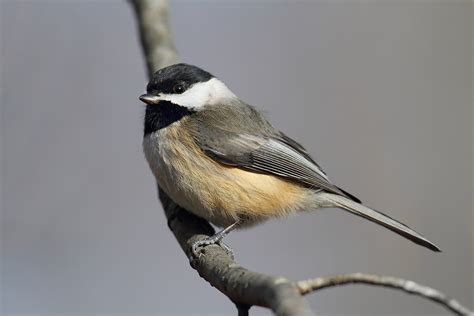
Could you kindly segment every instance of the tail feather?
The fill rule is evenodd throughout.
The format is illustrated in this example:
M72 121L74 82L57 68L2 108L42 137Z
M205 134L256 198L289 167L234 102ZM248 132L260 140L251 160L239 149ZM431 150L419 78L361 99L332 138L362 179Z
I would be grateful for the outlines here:
M436 245L418 233L407 226L382 213L369 208L361 204L355 202L345 197L339 195L328 193L323 193L321 197L332 205L342 208L356 215L360 216L385 227L402 236L418 244L437 252L442 251Z

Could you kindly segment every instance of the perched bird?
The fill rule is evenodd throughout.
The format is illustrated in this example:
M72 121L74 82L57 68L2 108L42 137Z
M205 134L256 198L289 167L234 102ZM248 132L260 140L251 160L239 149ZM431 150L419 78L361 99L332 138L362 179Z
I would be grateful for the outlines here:
M256 224L268 219L320 208L340 208L379 224L413 241L434 251L441 251L437 246L412 229L388 216L363 205L360 200L329 181L326 174L301 145L271 125L258 110L241 100L220 80L208 72L195 66L182 63L162 68L154 73L146 88L147 93L138 98L147 104L144 122L144 153L158 184L178 205L224 229L213 236L194 244L192 251L196 256L202 246L215 243L221 244L222 238L231 230Z

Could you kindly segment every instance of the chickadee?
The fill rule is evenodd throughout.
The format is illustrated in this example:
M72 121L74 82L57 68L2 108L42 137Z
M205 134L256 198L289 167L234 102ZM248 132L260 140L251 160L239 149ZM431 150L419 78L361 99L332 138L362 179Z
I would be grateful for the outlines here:
M233 229L245 227L259 223L271 218L285 216L295 213L320 208L340 208L383 226L413 241L434 251L441 251L437 246L407 226L381 213L363 205L359 199L330 182L326 174L301 145L272 126L258 110L239 99L224 83L208 72L192 65L180 63L159 70L154 73L146 88L147 93L138 98L147 104L144 122L144 153L159 186L180 206L224 229L213 236L195 243L191 249L196 256L200 248L207 245L221 242L222 238Z

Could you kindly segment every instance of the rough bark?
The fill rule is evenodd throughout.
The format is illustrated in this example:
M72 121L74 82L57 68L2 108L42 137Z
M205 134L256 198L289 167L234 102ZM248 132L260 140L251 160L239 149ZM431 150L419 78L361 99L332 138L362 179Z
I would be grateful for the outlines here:
M386 287L401 290L409 294L420 296L438 303L450 310L456 315L473 316L473 313L454 299L449 297L437 290L411 281L393 277L358 273L354 273L327 277L321 277L297 282L296 284L301 294L303 295L329 287L339 286L349 284L363 284Z

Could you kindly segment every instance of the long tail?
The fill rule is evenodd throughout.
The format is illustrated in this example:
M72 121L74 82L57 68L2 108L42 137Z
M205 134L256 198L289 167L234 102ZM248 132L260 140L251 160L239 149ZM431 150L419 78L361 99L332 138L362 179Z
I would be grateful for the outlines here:
M408 239L418 244L440 253L442 251L433 243L418 233L407 226L399 222L384 214L369 208L361 204L355 202L345 197L330 193L321 193L319 197L333 205L344 209L354 214L362 217L383 226Z

